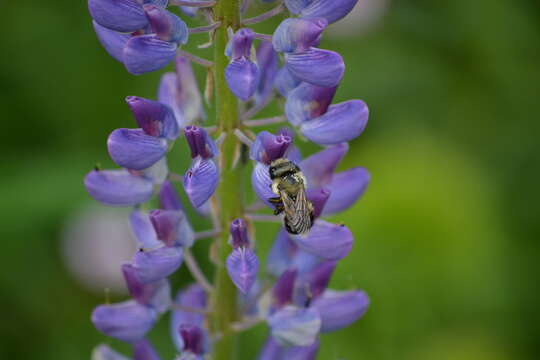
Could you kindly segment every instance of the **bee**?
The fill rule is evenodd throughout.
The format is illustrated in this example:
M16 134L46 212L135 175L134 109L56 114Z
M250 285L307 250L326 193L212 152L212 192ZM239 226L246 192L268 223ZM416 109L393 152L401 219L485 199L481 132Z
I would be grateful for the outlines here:
M272 181L271 190L278 196L267 199L275 206L274 215L278 215L284 212L284 225L287 231L291 234L306 234L312 227L314 218L313 211L313 206L311 202L307 200L306 191L307 182L299 167L294 162L281 158L271 162L269 169L269 174Z

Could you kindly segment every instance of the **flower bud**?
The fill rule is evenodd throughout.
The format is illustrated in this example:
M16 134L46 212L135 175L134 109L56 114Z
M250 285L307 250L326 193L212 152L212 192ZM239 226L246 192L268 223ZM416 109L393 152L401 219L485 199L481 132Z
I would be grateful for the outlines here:
M230 226L231 242L234 249L242 247L249 247L250 243L247 231L247 224L243 219L239 218L232 221Z
M193 125L189 125L184 128L184 132L185 136L190 148L192 158L196 158L198 155L204 159L212 158L217 152L217 148L215 144L211 138L208 134L203 128Z

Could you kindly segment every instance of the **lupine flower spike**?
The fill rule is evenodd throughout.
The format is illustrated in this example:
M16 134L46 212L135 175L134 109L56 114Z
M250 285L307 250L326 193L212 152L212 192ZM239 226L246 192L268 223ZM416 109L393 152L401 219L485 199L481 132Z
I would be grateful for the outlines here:
M332 275L339 270L339 261L354 251L354 235L346 225L329 222L325 217L348 209L363 195L371 178L366 168L356 166L336 173L337 167L349 150L348 142L358 137L366 129L369 113L366 103L358 99L334 103L334 97L346 70L343 58L322 42L325 29L351 12L358 0L284 0L255 17L244 17L256 2L245 0L87 0L93 28L102 47L131 74L139 75L167 68L156 87L156 99L126 96L127 112L134 120L131 127L111 129L106 148L117 169L91 169L83 181L89 195L104 205L131 208L128 220L137 250L118 270L123 274L129 299L96 306L90 317L96 329L104 335L130 344L133 357L123 355L106 345L97 345L92 354L93 360L160 360L160 356L147 337L161 317L170 310L170 338L180 360L234 360L230 338L260 322L266 322L269 336L259 353L259 360L315 359L325 333L342 330L363 316L370 302L364 290L333 290L328 288ZM281 224L263 267L259 266L260 249L255 240L264 236L256 224L262 220ZM182 49L190 37L196 37L205 32L211 41L199 47L215 46L211 60ZM294 15L283 20L270 35L258 33L249 26L283 13ZM214 268L200 267L195 256L198 242L213 238L207 265ZM284 98L283 111L269 118L253 119L256 114L279 97ZM201 65L206 76L205 97L217 119L208 119L195 66ZM194 211L209 218L213 228L196 231L189 220ZM186 286L170 282L171 275L188 268L194 281ZM297 139L313 142L323 148L302 158ZM180 170L168 153L177 148L190 165ZM263 126L287 121L289 126L272 132ZM183 19L187 17L204 23L190 30ZM244 202L251 189L258 201L250 205ZM302 231L295 231L296 218L304 221ZM247 168L251 171L251 187L244 180ZM205 275L214 271L213 283ZM175 146L180 137L186 146ZM277 172L277 164L288 164Z

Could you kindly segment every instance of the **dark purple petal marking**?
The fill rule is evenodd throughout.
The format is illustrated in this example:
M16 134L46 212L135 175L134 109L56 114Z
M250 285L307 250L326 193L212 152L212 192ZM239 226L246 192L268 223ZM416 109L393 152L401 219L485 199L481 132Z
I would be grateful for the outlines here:
M348 326L358 320L366 311L369 305L369 299L366 293L362 291L335 291L327 290L325 293L313 302L312 306L318 310L320 314L322 322L321 332L326 332L335 331Z
M160 7L146 3L143 7L152 31L161 40L178 44L186 44L188 40L188 29L186 24L176 15Z
M204 345L205 338L205 334L203 330L199 326L191 324L185 324L180 326L179 331L184 344L183 351L188 352L192 354L198 355L202 355L205 351L205 343Z
M294 288L298 272L295 268L290 268L283 272L281 275L276 281L272 289L273 300L273 304L275 308L280 308L292 302Z
M232 221L230 225L230 231L232 243L233 248L236 249L242 247L250 247L250 241L248 236L247 227L247 223L243 219L239 218Z
M184 212L180 210L163 210L160 209L156 210L152 210L149 215L151 221L159 239L168 246L175 246L192 247L195 238L194 233Z
M213 157L217 152L217 148L215 144L208 134L203 128L192 125L187 125L184 129L184 133L189 146L191 151L191 157L195 158L199 156L205 159Z
M93 26L99 41L105 49L112 57L118 61L123 62L123 52L126 42L131 38L131 34L122 33L109 29L98 24L97 22L93 21Z
M312 48L305 52L296 54L286 53L285 58L287 68L292 75L300 80L319 86L326 87L333 87L338 85L342 78L344 73L345 67L342 57L334 51Z
M142 339L145 335L153 326L156 320L157 315L156 311L149 307L141 305L134 301L128 301L109 305L102 305L95 308L92 314L91 319L94 325L99 331L108 336L130 343L134 343Z
M124 170L106 170L98 171L94 170L87 174L84 181L86 189L91 196L96 200L106 205L115 206L130 206L146 202L151 198L153 190L153 186L152 182L139 176L133 175Z
M317 118L302 123L300 130L303 135L315 143L322 145L331 145L352 140L360 135L366 127L369 114L368 108L364 102L360 100L350 100L342 103L330 106L327 112L323 115Z
M219 175L218 170L214 162L210 159L203 160L199 157L194 159L190 168L185 174L183 183L185 191L190 201L194 207L200 207L214 194L219 180Z
M176 54L177 45L172 43L161 40L155 35L141 35L132 37L126 44L123 57L125 66L131 74L138 75L163 68L175 58Z
M167 151L167 144L166 140L146 135L142 129L116 129L110 135L107 141L108 151L113 161L120 166L130 169L137 170L142 170L149 167L164 157Z
M291 238L302 250L328 260L339 260L346 256L352 250L353 237L352 233L348 228L343 225L332 224L322 220L317 220L307 236L291 236Z
M364 167L357 167L333 175L331 182L327 186L331 194L323 210L323 215L328 215L337 213L347 209L353 205L362 195L365 191L370 181L370 174Z
M250 149L250 158L268 165L275 160L284 157L288 149L292 142L292 138L288 135L280 134L274 135L266 131L260 131L258 134Z
M330 190L326 188L311 188L307 190L307 196L308 200L312 203L314 209L313 214L314 217L317 218L322 214L326 204L331 194Z
M135 96L126 96L126 101L139 127L143 129L146 134L157 137L164 137L170 140L174 140L178 135L178 125L173 112L170 107L160 102Z
M147 20L144 14L143 8L139 2L135 0L88 0L88 7L92 17L98 24L109 29L121 32L133 32L143 28L147 25Z

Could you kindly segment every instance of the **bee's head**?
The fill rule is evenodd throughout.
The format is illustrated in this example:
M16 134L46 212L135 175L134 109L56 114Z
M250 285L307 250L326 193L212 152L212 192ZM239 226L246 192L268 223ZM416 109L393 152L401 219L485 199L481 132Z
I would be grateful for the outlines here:
M288 173L292 173L297 172L300 170L297 165L290 161L281 157L280 159L275 160L270 164L269 171L270 178L273 180L282 176Z

